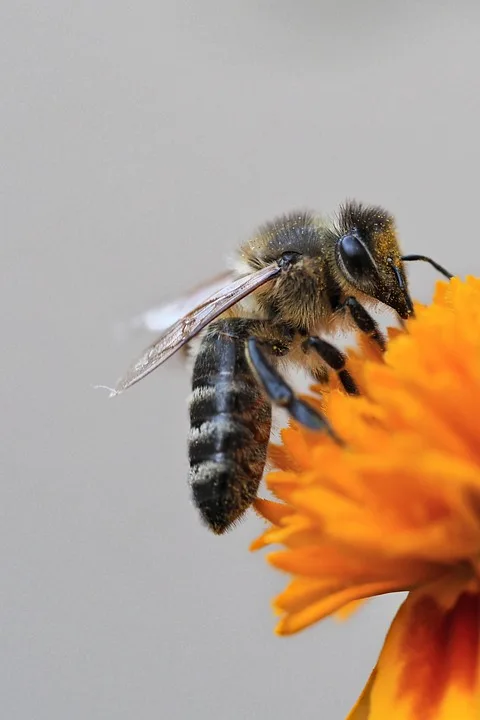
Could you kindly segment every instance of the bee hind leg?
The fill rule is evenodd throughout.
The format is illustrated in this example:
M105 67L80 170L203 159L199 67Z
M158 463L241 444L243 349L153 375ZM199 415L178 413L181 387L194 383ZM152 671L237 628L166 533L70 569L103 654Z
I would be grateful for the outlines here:
M339 440L326 418L310 405L298 397L290 386L268 360L261 348L262 342L253 336L246 341L246 355L256 379L265 392L271 403L287 410L291 417L300 424L313 431L324 431L337 441Z
M354 380L349 372L346 368L346 355L330 343L318 337L312 336L305 340L302 345L305 352L311 349L315 351L326 365L337 373L338 378L347 394L354 395L359 395L359 390Z

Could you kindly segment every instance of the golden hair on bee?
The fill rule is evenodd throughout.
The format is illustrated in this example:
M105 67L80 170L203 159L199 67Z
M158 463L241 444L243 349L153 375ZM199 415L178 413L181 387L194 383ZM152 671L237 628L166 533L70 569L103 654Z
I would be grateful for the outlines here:
M297 327L314 328L332 325L332 312L346 295L351 294L369 306L378 301L390 306L404 319L411 314L411 302L406 290L406 280L393 216L382 208L351 201L341 206L335 220L331 222L307 212L290 213L265 225L239 249L239 268L245 271L265 267L284 253L293 253L298 256L298 261L289 274L278 278L276 282L258 290L256 296L263 312L269 317L278 318Z

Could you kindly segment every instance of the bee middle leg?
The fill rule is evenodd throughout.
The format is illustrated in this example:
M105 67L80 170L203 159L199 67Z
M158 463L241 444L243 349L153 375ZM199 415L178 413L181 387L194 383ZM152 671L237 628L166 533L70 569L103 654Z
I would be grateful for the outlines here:
M332 344L318 337L310 336L301 344L304 351L314 350L326 366L335 371L344 389L348 394L355 395L360 393L354 380L346 368L346 355ZM383 353L386 348L386 341L384 336L375 320L359 301L353 295L337 306L336 311L348 310L357 329L369 336L375 342ZM321 367L312 369L313 376L320 381L326 381L325 370Z
M258 382L265 392L271 403L285 409L294 420L311 430L317 431L321 430L326 432L338 442L338 439L327 419L310 405L297 396L294 391L269 360L266 354L262 349L263 341L253 336L246 341L246 355Z
M357 385L349 372L346 368L346 355L332 344L318 337L311 336L302 343L302 347L304 351L314 350L325 364L337 373L338 378L347 394L354 395L358 395L359 391ZM322 367L316 377L320 380L325 380L323 373Z

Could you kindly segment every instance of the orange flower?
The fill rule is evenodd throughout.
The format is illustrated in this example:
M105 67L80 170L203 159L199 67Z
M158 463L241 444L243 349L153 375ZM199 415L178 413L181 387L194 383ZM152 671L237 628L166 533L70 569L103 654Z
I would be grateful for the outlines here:
M283 432L283 446L272 449L272 457L280 471L269 473L267 486L282 503L259 499L255 507L272 524L253 545L254 549L277 543L284 547L268 556L271 565L294 576L286 590L273 603L280 619L276 632L288 636L338 611L345 613L365 598L389 592L410 591L390 629L377 664L358 703L349 715L350 720L476 720L480 719L480 279L439 283L432 306L416 308L416 317L408 322L405 331L393 331L383 358L363 342L363 351L350 354L350 369L363 393L359 396L346 396L333 381L318 401L345 445L337 444L327 436L292 427Z

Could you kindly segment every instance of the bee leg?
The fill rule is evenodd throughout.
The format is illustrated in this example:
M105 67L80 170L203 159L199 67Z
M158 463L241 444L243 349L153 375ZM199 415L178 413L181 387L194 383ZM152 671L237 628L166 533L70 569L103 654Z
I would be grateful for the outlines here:
M377 323L363 306L354 296L347 298L340 308L347 308L350 312L352 318L355 324L360 331L368 335L379 347L383 352L386 348L386 341L384 335L380 330Z
M311 336L302 345L305 352L312 348L318 354L325 364L335 371L346 393L353 395L358 395L359 391L357 386L351 375L345 366L346 362L346 355L333 345L318 337Z
M256 378L272 404L285 408L294 420L311 430L320 430L325 431L336 440L338 439L326 418L311 406L296 396L293 390L270 363L260 347L261 341L251 336L246 342L246 355Z

